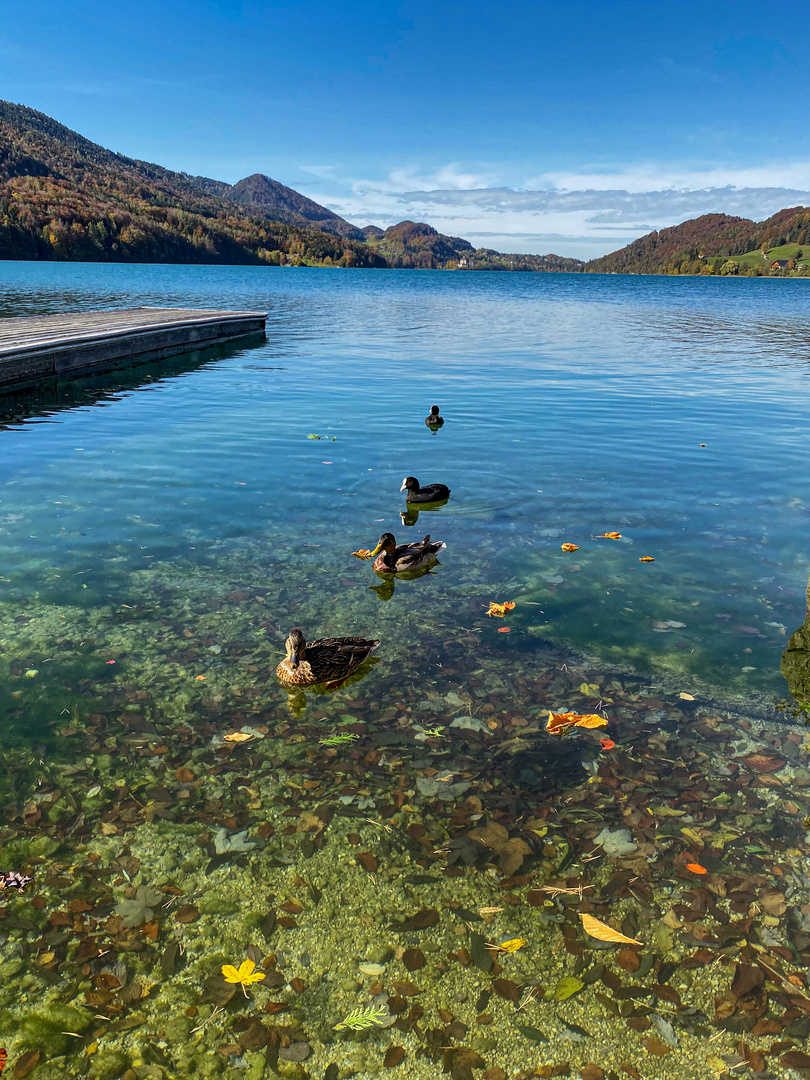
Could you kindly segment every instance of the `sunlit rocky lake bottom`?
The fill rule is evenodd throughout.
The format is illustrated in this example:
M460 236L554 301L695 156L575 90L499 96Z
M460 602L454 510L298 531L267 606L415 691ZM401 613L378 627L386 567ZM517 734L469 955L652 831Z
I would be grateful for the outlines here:
M11 1075L35 1080L398 1076L420 1078L799 1078L810 1068L810 628L804 630L810 549L810 294L806 281L208 267L0 264L0 317L146 304L267 310L267 338L0 398L0 885L0 1038ZM291 626L309 635L379 637L375 659L339 689L288 696L274 677ZM390 531L401 542L429 534L448 545L430 574L391 581L351 555ZM406 474L453 489L446 506L409 514L399 485ZM547 732L549 712L599 716L606 725ZM447 421L435 435L423 422L435 402ZM502 617L486 615L490 602L515 602Z

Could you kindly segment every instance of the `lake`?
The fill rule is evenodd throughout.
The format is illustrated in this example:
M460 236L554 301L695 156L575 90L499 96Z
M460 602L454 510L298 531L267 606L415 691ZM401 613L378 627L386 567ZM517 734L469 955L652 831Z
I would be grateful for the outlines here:
M246 1076L369 1076L403 1061L415 1076L477 1077L579 1075L716 1076L748 1057L784 1077L805 1037L810 957L810 775L804 718L810 697L810 637L804 641L810 517L810 294L805 280L0 263L0 317L143 305L235 308L268 311L266 344L230 346L0 398L0 653L3 832L0 870L33 877L25 889L6 888L0 969L7 990L0 1020L9 1055L39 1054L32 1077ZM353 635L381 639L374 659L340 688L288 695L274 677L291 626L311 637ZM430 535L448 545L429 573L392 580L354 556L390 531L400 543ZM446 505L409 512L399 486L406 475L451 487ZM265 978L228 984L219 968L249 960ZM546 729L549 712L574 714L560 735ZM446 422L435 434L423 422L435 402ZM491 601L515 603L502 617L486 615Z

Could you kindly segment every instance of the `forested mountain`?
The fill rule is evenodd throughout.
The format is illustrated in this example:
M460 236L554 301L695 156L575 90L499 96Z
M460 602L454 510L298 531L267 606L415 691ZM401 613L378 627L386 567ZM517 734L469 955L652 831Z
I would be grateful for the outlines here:
M254 174L233 185L214 179L180 173L109 151L35 110L0 100L0 259L206 263L298 264L373 267L552 270L581 268L581 262L554 256L505 255L486 249L475 250L466 240L444 236L424 223L402 222L384 231L373 225L361 229L299 193L262 174Z
M231 186L204 178L193 178L197 183L203 181L223 197L241 205L250 211L280 222L310 228L316 228L347 238L362 241L366 239L363 230L298 192L262 174L257 173L243 179Z
M652 232L615 252L587 263L584 268L587 272L635 274L676 274L770 276L810 276L810 208L795 207L782 210L763 222L720 214L707 214L672 227Z
M383 231L371 226L363 230L368 238L368 243L384 256L391 267L434 269L489 270L568 271L583 269L584 264L578 260L553 255L543 256L500 253L491 249L474 249L472 244L461 238L443 235L429 225L405 220Z
M223 197L215 180L207 190L188 176L106 150L37 111L0 100L0 259L206 263L285 263L309 262L341 266L384 267L386 261L363 242L339 237L316 228L304 228L271 220Z

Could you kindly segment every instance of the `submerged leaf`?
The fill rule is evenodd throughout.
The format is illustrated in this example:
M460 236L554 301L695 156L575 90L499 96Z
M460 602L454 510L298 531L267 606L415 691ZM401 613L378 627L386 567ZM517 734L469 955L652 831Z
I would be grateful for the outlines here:
M550 734L557 735L564 735L576 727L590 729L607 727L608 721L603 717L596 714L578 714L573 712L563 713L555 713L549 710L549 715L545 730Z
M552 995L554 999L560 1001L568 999L581 991L585 984L578 978L571 976L562 979L555 988Z
M626 936L605 923L588 914L580 913L583 928L589 935L599 940L617 944L621 943L641 945L640 941Z

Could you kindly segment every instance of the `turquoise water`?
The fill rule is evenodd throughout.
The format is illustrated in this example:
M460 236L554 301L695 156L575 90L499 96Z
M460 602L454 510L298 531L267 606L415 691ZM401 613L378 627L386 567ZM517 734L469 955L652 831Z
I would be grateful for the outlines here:
M683 860L704 863L715 882L725 873L765 875L780 850L787 865L804 847L805 737L779 664L792 633L804 623L810 515L810 295L805 281L1 263L0 317L147 304L267 310L267 343L230 347L0 399L0 646L5 870L26 868L36 882L11 904L0 974L14 991L0 1017L8 1045L43 1056L32 1075L144 1076L262 1074L275 1043L243 1045L242 992L191 1038L213 1007L202 986L251 942L280 981L282 1043L308 1044L311 1076L335 1062L343 1075L373 1075L389 1044L402 1043L413 1069L435 1076L437 1047L454 1040L511 1075L539 1061L611 1067L651 1060L660 1075L689 1076L712 1015L724 965L693 975L696 940L674 938L658 921L692 883ZM686 1020L666 1059L643 1047L649 1006L629 1033L624 1012L595 1018L589 989L556 993L562 979L596 970L560 941L557 925L579 926L567 899L534 903L526 891L565 881L605 890L597 915L656 945L644 977L674 963L703 1021ZM347 634L380 638L379 661L338 692L288 698L273 675L292 625L313 637ZM343 1014L386 993L393 967L396 980L444 979L448 995L419 998L435 1028L439 1007L461 1016L470 1034L425 1036L427 1019L344 1039L333 1027ZM500 908L479 924L487 938L526 937L531 944L500 961L523 997L539 977L545 991L515 1018L507 991L472 1009L491 972L440 958L477 934L466 921L444 922L455 909ZM386 583L352 555L388 530L401 542L428 533L448 546L429 575ZM106 921L137 886L175 889L197 913L186 925L168 913L122 926ZM76 938L110 947L146 994L97 998L102 962L76 960ZM562 741L543 732L547 710L604 714L611 726ZM403 476L452 488L447 505L404 520ZM774 781L757 804L731 763L764 747L788 761L749 769ZM306 910L280 943L258 932L267 908L291 899ZM73 933L41 922L68 899L89 897L94 909ZM590 865L602 827L632 829L635 847ZM390 925L418 908L442 909L444 939ZM760 948L785 947L791 908L763 926ZM419 943L428 956L425 972L401 967L402 947ZM43 986L64 1011L50 1028L36 1009ZM630 869L650 886L640 909L624 887ZM676 800L702 774L699 814ZM433 435L423 419L436 402L447 422ZM659 800L670 807L652 835L647 808ZM473 834L497 821L516 843ZM491 600L516 604L503 620L485 616ZM369 874L350 858L357 843L375 859ZM402 884L416 867L443 885ZM189 954L184 968L164 960L173 943ZM733 1024L716 1053L736 1053ZM222 741L229 730L249 735L241 745ZM246 832L245 850L222 838ZM328 828L311 814L329 804ZM281 1056L286 1076L304 1067ZM649 762L667 760L666 782Z

